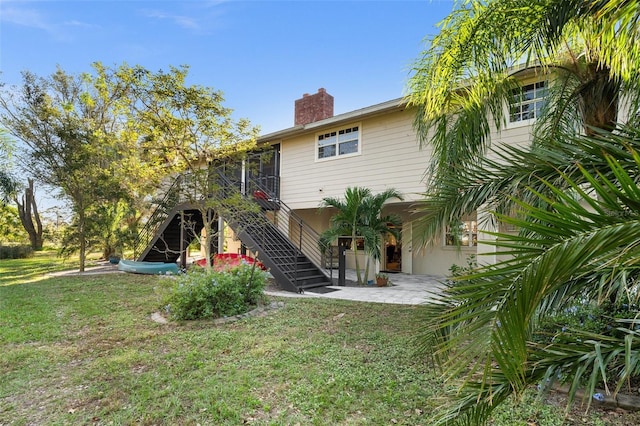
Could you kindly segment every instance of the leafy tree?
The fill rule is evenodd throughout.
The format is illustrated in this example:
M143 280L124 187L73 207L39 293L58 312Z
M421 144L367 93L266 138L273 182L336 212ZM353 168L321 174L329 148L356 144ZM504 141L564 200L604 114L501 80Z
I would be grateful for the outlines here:
M134 96L136 100L134 107L138 131L145 136L148 151L163 160L168 170L183 175L182 183L181 200L198 209L204 221L204 234L209 242L213 240L217 218L212 211L223 217L232 209L258 209L255 204L243 200L239 195L225 194L222 190L223 185L215 174L215 167L229 166L245 157L247 152L256 149L256 140L259 129L253 126L245 119L233 120L232 110L223 106L224 99L222 93L207 87L186 84L188 67L170 68L169 72L151 73L140 66L119 75L121 79L131 78L135 89ZM211 243L204 244L208 267L211 267ZM194 234L199 239L201 235Z
M88 216L91 220L89 226L89 234L97 246L101 248L103 259L107 259L114 254L122 255L126 245L129 246L135 237L133 234L137 229L136 222L139 216L129 201L121 198L120 200L97 203L88 211Z
M6 89L0 92L0 121L12 135L21 140L28 149L21 165L37 180L56 188L61 188L63 196L69 200L75 217L72 224L77 229L69 230L80 256L80 271L84 270L84 263L90 239L87 214L95 204L108 200L128 199L127 200L143 199L149 187L156 187L159 173L166 173L164 165L145 150L145 140L136 133L133 125L131 81L120 77L131 68L124 66L121 74L95 63L94 74L69 75L59 68L50 76L42 78L28 72L23 73L23 82L20 89Z
M620 328L623 338L574 331L573 340L560 336L547 346L536 344L533 338L541 321L574 304L621 303L637 296L637 251L632 237L637 221L638 132L632 128L616 130L626 136L613 136L622 98L636 112L640 98L638 20L640 12L635 1L614 0L605 2L548 0L532 2L498 0L490 2L468 1L460 4L445 21L423 57L418 61L410 85L409 103L417 108L416 125L422 144L433 146L434 160L428 169L431 177L423 205L425 242L439 237L448 224L481 208L491 210L497 220L520 227L518 235L495 234L497 248L514 258L473 272L448 287L425 320L424 347L434 351L449 378L464 372L457 403L443 412L438 423L484 424L494 407L513 393L520 394L528 385L560 376L572 382L571 395L583 384L592 390L596 383L616 382L619 386L639 370L635 313L630 313L613 326ZM536 122L530 149L491 145L490 128L502 129L506 120L504 105L510 102L519 85L513 68L521 62L553 77L546 105Z
M111 116L108 112L108 106L104 104L95 104L86 87L83 78L69 75L60 69L48 78L40 78L29 72L23 72L23 85L20 92L5 91L0 98L0 106L3 110L2 123L28 147L27 166L38 180L54 187L60 187L66 197L70 199L76 219L75 223L77 227L75 234L79 238L80 261L80 271L84 270L84 263L87 247L86 222L86 211L96 196L94 189L99 188L108 176L101 164L99 152L102 139L97 132L98 128L108 127L107 121L97 122Z
M387 233L391 233L399 237L394 228L388 224L398 225L400 221L394 214L381 217L382 208L385 202L393 198L402 200L402 196L396 189L389 189L379 194L372 194L369 188L355 187L348 187L345 191L344 200L333 197L322 198L321 208L332 207L338 211L330 218L330 227L321 234L322 241L331 241L341 236L351 236L351 247L354 252L357 281L361 285L367 280L369 264L369 259L367 259L364 279L361 273L359 260L357 238L364 238L364 249L367 254L375 259L380 259L381 236Z
M17 208L13 206L4 204L5 205L0 205L0 245L5 242L14 243L20 243L28 241L28 237L21 225L18 213Z
M13 145L7 134L6 130L0 128L0 203L7 203L11 197L17 190L17 183L10 172L10 164L8 160L10 158L13 151Z
M17 184L12 176L8 172L4 170L0 170L0 201L2 205L8 202L11 196L16 192L17 188Z

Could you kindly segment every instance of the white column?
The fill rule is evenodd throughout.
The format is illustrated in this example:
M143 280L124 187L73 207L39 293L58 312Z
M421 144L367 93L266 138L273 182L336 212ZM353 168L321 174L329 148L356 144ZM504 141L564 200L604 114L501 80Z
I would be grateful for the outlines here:
M411 221L409 222L404 222L402 225L402 233L401 237L402 243L401 251L402 267L402 273L413 274L413 234L412 230L413 222Z

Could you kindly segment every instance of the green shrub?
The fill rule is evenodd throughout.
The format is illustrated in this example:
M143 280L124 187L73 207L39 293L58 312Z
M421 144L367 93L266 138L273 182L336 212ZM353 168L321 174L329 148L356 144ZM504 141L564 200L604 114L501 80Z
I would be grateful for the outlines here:
M28 245L12 245L6 246L0 245L0 259L17 259L28 258L33 256L33 249Z
M462 266L455 264L451 265L449 269L450 274L449 275L449 280L461 277L470 274L475 270L476 270L478 266L477 261L475 255L469 255L466 259L466 265Z
M612 336L622 339L628 333L623 330L632 330L636 332L640 330L640 308L634 303L630 303L626 297L623 300L615 303L606 301L599 305L595 303L577 300L574 304L543 319L540 323L536 332L535 339L540 342L546 342L558 337L565 341L571 341L574 331L597 334L605 336Z
M253 268L252 265L242 264L223 272L200 270L191 270L187 273L178 277L167 302L172 317L179 320L187 320L224 317L245 313L261 300L267 280L267 274L259 268Z

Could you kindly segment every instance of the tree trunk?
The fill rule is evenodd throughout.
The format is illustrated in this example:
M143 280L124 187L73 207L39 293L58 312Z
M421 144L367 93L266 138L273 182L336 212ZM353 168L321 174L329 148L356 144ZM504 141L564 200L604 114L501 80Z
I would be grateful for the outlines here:
M213 249L212 244L214 237L218 235L219 230L214 228L217 221L218 220L210 208L200 209L201 214L203 218L203 227L206 237L204 246L205 254L206 261L205 268L209 271L213 270L213 256L214 252ZM195 229L192 232L196 235Z
M84 210L79 209L78 220L78 225L79 247L79 272L84 272L85 270L86 256L87 244L85 232L85 223L86 219Z
M586 135L592 136L596 134L598 129L608 131L612 131L615 127L618 115L618 107L620 87L620 83L611 79L610 73L608 68L601 68L596 63L590 66L589 78L585 84L579 89L579 106L584 122Z
M356 235L355 230L352 234L352 246L351 248L354 254L355 260L355 266L356 270L357 282L359 284L363 284L361 272L359 263L357 245Z
M29 236L30 242L32 249L37 251L42 249L43 245L43 229L34 195L34 184L33 179L29 178L28 181L28 186L25 190L21 203L17 196L14 199L18 208L19 217L24 228Z

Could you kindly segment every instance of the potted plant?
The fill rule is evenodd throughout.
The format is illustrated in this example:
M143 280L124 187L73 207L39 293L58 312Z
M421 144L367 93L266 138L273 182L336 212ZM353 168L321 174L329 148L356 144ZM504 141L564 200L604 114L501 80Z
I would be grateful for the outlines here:
M389 282L389 279L387 274L381 273L377 273L376 276L376 285L379 287L383 287L388 286Z

